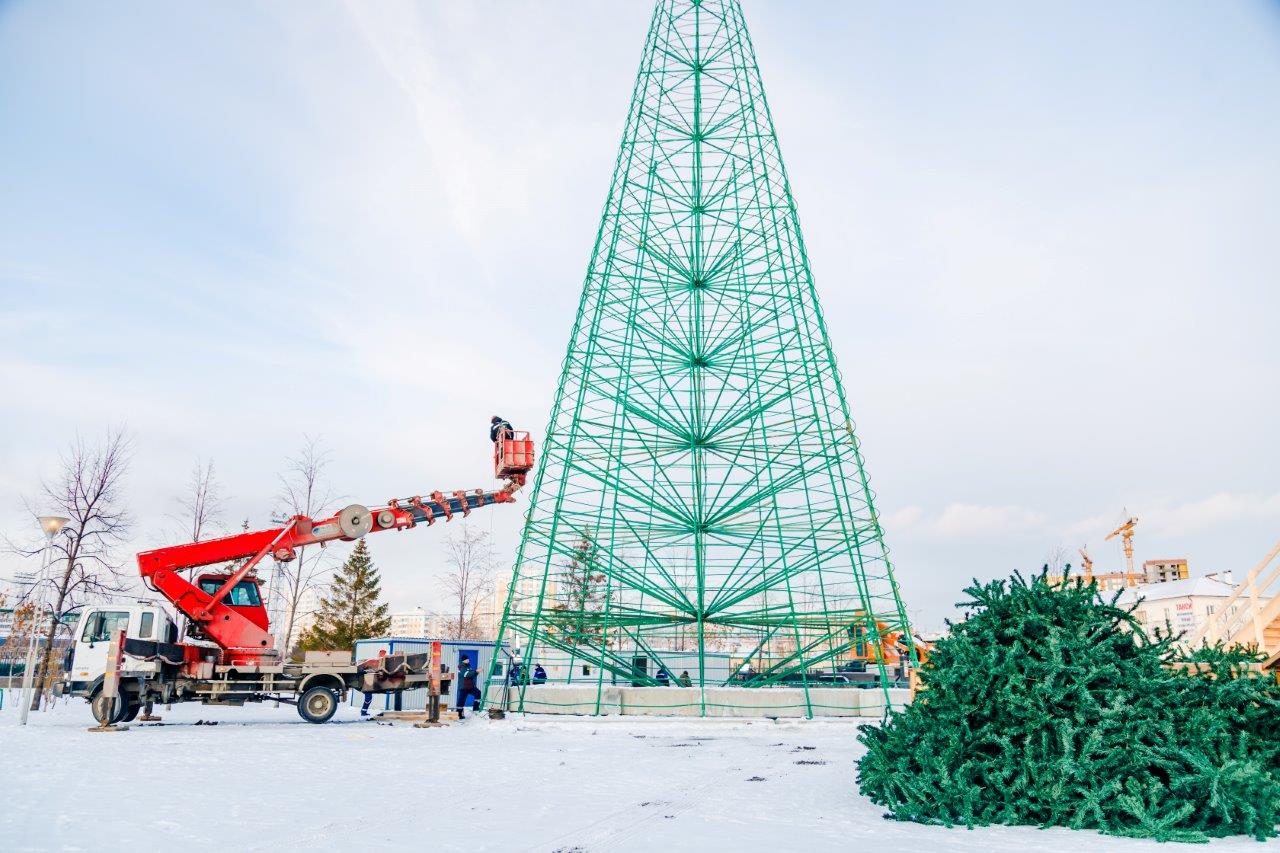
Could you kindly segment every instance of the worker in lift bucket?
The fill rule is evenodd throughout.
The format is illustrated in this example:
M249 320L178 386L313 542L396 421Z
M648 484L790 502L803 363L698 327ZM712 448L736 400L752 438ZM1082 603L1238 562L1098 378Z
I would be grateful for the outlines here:
M478 710L479 702L481 695L477 685L478 681L478 672L471 664L469 658L463 657L460 662L458 675L457 704L456 710L459 719L465 719L464 711L469 702L473 703L472 708Z
M502 439L511 437L513 433L513 429L510 422L495 414L491 419L490 437L492 442L496 444Z

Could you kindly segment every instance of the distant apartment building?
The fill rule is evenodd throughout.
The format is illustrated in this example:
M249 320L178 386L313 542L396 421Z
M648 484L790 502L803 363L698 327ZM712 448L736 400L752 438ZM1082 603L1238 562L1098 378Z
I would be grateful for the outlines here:
M431 612L420 606L408 611L393 612L390 617L391 621L389 635L395 637L424 637L437 636L439 632L439 618Z
M1095 582L1100 590L1113 591L1140 586L1146 582L1146 575L1138 572L1128 572L1120 571L1088 574L1077 571L1071 574L1071 579L1080 581L1086 584L1091 581ZM1064 582L1065 575L1052 573L1047 576L1047 582L1054 587Z
M1144 561L1141 573L1120 571L1086 573L1082 571L1073 571L1071 577L1085 582L1094 581L1100 590L1113 591L1146 585L1186 579L1190 577L1188 560L1184 558L1165 558ZM1052 585L1057 585L1063 582L1064 574L1050 574L1047 581Z
M300 641L303 634L316 623L316 614L320 605L320 592L314 588L310 588L303 591L297 602L297 608L291 616L288 602L283 602L281 620L275 623L282 632L287 626L291 625L290 634L285 643L285 648L294 649Z
M1186 579L1190 578L1188 561L1184 558L1149 559L1143 562L1143 567L1145 578L1145 583L1152 584Z

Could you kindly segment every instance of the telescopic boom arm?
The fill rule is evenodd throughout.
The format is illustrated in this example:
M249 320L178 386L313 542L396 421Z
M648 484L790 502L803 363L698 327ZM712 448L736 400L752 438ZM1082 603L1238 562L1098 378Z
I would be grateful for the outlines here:
M467 516L474 509L515 501L514 493L522 486L533 461L532 443L524 433L501 439L495 449L495 471L508 482L500 491L455 491L447 495L438 491L425 498L394 499L372 510L354 503L332 517L316 520L304 515L292 516L284 526L141 552L136 556L141 576L224 650L223 663L237 665L258 665L272 662L276 655L265 608L261 603L251 605L229 604L226 597L266 556L285 563L296 558L298 547L335 541L353 541L373 532L407 529L460 515ZM229 576L219 576L220 586L211 593L180 574L184 570L243 560Z

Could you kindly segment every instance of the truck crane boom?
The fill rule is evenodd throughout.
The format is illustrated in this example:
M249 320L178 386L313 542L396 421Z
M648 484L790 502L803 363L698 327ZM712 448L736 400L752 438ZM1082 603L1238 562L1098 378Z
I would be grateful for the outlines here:
M220 663L244 668L275 664L278 660L265 606L258 591L258 581L250 575L265 556L284 563L296 559L298 547L335 541L353 541L373 532L411 529L421 524L431 525L439 518L449 521L456 515L468 516L473 509L515 501L515 492L522 487L533 462L533 445L526 432L503 437L495 448L495 473L508 482L498 491L455 491L447 495L437 490L425 498L393 499L374 509L354 503L331 517L317 520L304 515L294 515L282 526L141 552L136 557L144 581L173 604L203 636L223 649ZM197 577L194 582L181 574L187 570L242 560L235 570Z

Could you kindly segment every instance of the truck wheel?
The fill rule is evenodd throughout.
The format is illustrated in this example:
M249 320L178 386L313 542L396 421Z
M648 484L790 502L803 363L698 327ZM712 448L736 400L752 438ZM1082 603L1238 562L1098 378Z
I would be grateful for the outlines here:
M108 697L100 691L95 693L90 702L93 715L100 725L105 726L119 722L126 711L126 708L120 697Z
M142 703L137 701L130 701L120 719L121 722L131 722L137 717L140 712L142 707Z
M327 722L336 712L339 702L338 694L327 686L319 685L310 688L303 693L298 703L297 708L300 715L306 721L318 724Z

